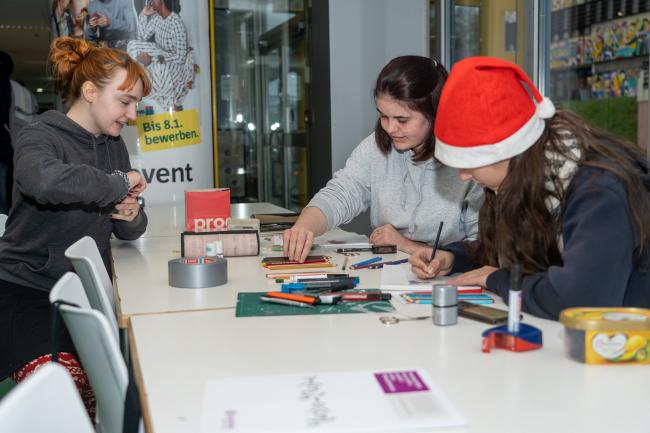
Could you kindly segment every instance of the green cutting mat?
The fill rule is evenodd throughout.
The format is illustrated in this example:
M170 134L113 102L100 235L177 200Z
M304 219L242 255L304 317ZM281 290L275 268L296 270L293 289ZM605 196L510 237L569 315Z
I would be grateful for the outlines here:
M236 317L270 316L299 315L338 314L373 313L379 313L394 312L395 310L389 301L359 302L343 302L333 305L318 305L312 308L269 303L260 300L259 298L268 292L258 292L256 293L238 293L236 312ZM379 289L368 289L366 290L357 290L354 292L379 292Z

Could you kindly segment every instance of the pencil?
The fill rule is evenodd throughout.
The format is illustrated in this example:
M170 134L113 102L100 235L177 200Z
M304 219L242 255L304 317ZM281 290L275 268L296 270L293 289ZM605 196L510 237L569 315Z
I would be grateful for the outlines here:
M345 256L343 264L341 269L344 271L345 269L346 271L346 268L348 261L349 256Z
M436 252L438 248L440 239L441 231L443 227L443 221L441 221L439 225L439 226L436 237L433 247L431 256L430 261L432 261L435 257Z

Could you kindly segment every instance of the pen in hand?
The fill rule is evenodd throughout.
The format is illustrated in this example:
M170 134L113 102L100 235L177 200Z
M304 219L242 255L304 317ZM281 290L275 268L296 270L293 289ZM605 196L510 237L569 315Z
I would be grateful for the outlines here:
M443 221L441 221L438 229L435 241L433 246L432 253L430 259L430 263L435 257L435 255L439 245L440 237L443 226Z

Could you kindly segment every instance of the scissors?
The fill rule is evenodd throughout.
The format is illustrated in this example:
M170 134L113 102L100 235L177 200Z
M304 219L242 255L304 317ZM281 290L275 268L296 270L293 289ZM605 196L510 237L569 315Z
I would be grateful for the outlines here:
M429 315L425 316L407 317L402 318L395 316L380 316L379 319L382 324L386 325L390 325L397 324L402 321L408 321L423 320L428 319L433 317Z

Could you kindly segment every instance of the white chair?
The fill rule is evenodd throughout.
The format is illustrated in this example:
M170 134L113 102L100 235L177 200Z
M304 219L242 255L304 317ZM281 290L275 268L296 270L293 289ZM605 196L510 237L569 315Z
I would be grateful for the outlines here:
M0 236L2 236L5 230L6 224L7 218L8 220L8 215L4 214L0 214Z
M128 381L128 374L127 367L120 352L118 342L108 321L104 315L98 311L90 308L80 279L75 273L68 272L55 284L50 293L50 302L63 301L77 304L81 307L68 306L64 304L60 305L60 312L66 325L86 373L94 390L97 402L97 431L105 433L122 433L124 410L124 402Z
M57 363L51 363L41 367L30 376L18 385L0 401L0 424L2 432L23 433L41 432L56 433L94 433L93 427L73 381L66 369Z
M94 239L88 236L85 236L73 244L65 251L65 255L71 262L83 285L84 290L92 308L98 310L104 314L108 320L112 331L117 341L119 341L119 331L116 316L116 311L114 290L109 276Z

